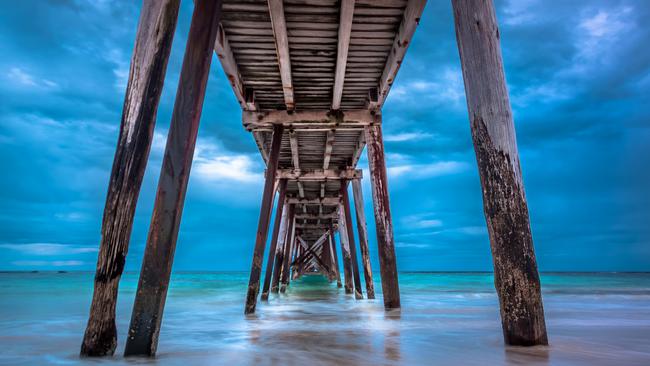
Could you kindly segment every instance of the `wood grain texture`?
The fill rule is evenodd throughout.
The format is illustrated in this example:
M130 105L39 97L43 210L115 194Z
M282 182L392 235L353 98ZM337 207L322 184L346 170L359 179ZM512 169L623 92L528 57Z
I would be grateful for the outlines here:
M407 50L419 22L427 0L409 0L408 4L404 12L402 21L399 29L392 44L392 48L387 60L379 83L378 92L378 105L382 106L396 77L400 67L404 59Z
M354 13L355 0L341 0L340 13L340 17L338 33L338 37L337 54L335 74L335 81L333 91L332 109L336 110L340 109L346 72L348 53Z
M152 217L125 350L125 356L135 355L154 356L156 351L173 259L192 160L211 62L213 49L221 13L221 1L205 0L197 0L190 28L174 107Z
M341 187L341 194L343 210L345 217L345 221L348 240L353 273L355 296L356 299L363 299L363 294L356 250L356 245L355 240L350 206L350 202L347 187L347 182L342 182Z
M292 211L294 211L294 205L288 202L285 203L286 207L286 219L283 223L284 230L283 235L280 235L278 244L276 252L271 292L278 294L280 286L280 282L284 264L285 263L284 259L285 247L290 239L291 231L291 224L290 220L293 215Z
M354 283L352 271L352 264L349 241L347 226L345 222L345 214L343 206L343 202L339 206L340 217L339 222L339 234L341 245L341 249L343 262L344 274L344 288L346 294L352 294L354 289Z
M495 284L500 304L502 325L505 343L509 345L531 346L548 344L540 284L519 160L513 119L504 72L498 25L492 0L477 1L467 0L452 0L456 33L464 80L473 141L478 164L483 194L484 213L486 218L494 263Z
M268 0L268 7L270 12L271 20L275 41L277 54L277 58L279 66L286 109L291 110L295 109L294 98L294 91L292 79L291 64L291 60L289 50L289 41L287 35L287 28L285 19L283 1L281 0Z
M366 138L373 202L380 269L384 306L387 310L401 308L398 275L395 254L392 219L390 208L383 140L381 125L366 127Z
M364 277L366 285L367 299L375 299L375 293L369 252L367 228L361 183L361 179L352 179L353 196L354 200L357 226L357 231L359 235L359 244L364 271Z
M273 268L275 261L275 256L277 249L278 238L284 234L283 230L284 226L283 224L286 220L285 198L287 182L285 179L281 179L279 183L277 206L274 224L267 262L264 281L261 296L261 300L268 300L270 286Z
M291 205L289 213L289 226L287 234L287 239L285 243L282 269L280 285L280 292L284 293L290 281L290 263L292 259L292 252L294 248L295 244L295 205Z
M179 0L164 0L159 1L145 0L142 9L138 26L123 109L119 135L111 173L102 223L101 239L95 277L94 290L89 317L80 352L82 356L109 356L114 354L117 342L117 334L115 320L115 310L119 283L127 254L136 205L150 150L157 111L178 16Z
M267 166L261 206L260 210L257 233L255 242L249 282L246 298L245 314L253 314L255 311L259 289L263 257L267 239L269 222L273 204L274 186L276 179L277 169L282 139L283 129L282 125L277 125L274 129L272 145ZM286 180L283 179L284 187L286 191Z
M338 259L338 255L336 250L336 246L333 227L330 225L329 236L329 244L332 255L334 268L335 278L337 282L337 287L340 288L342 287L340 272L340 267Z

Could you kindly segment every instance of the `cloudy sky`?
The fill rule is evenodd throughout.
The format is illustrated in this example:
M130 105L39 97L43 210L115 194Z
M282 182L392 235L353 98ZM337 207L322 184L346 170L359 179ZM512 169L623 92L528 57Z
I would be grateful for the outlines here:
M649 4L645 1L497 0L507 80L510 90L538 260L541 271L574 270L650 271L650 50ZM101 216L119 125L122 104L139 11L140 1L24 0L0 9L0 186L0 270L94 269L100 235ZM450 2L431 0L384 109L384 127L399 270L491 270L489 243L482 210L480 185L471 140ZM241 127L240 110L218 62L214 57L174 265L174 270L244 270L249 269L261 194L263 164L250 135ZM126 270L139 270L154 198L157 179L192 10L192 1L183 0L158 116L153 147L136 214ZM373 261L377 269L373 218L368 217ZM370 195L366 184L366 212L372 212Z

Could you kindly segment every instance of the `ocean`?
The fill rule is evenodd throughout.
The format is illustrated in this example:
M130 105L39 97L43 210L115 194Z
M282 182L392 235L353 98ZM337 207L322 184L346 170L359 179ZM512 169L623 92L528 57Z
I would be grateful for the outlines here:
M375 284L378 295L376 300L357 300L319 276L306 276L291 284L286 295L272 295L267 303L259 302L256 316L247 319L243 314L248 272L174 273L171 280L156 359L123 358L122 354L138 277L136 272L124 274L121 284L117 311L118 347L115 357L100 359L80 359L78 355L92 293L93 272L68 272L0 273L0 364L7 365L314 365L650 365L650 274L600 273L578 274L542 274L543 295L550 346L529 348L507 347L503 345L498 306L491 273L403 273L399 274L402 304L402 310L396 314L383 311L380 282Z

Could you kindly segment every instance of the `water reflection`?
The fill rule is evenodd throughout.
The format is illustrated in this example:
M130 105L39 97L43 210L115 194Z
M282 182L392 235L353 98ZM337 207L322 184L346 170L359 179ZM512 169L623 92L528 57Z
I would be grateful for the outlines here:
M319 276L304 276L289 286L286 294L274 295L270 296L269 303L258 308L258 319L248 318L249 347L256 353L266 350L283 350L287 353L278 358L298 364L327 364L350 365L372 362L381 362L384 352L389 360L396 361L400 360L399 339L399 331L391 330L381 333L384 311L370 301L365 304L344 293L344 290L336 287L336 283L329 283L326 278ZM399 320L399 313L389 316L392 321Z

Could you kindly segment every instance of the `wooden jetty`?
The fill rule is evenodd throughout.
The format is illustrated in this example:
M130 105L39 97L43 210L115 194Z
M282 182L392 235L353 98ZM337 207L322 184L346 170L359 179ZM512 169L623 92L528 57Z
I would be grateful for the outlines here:
M422 15L426 0L196 0L187 43L142 267L124 355L155 355L212 55L215 51L242 110L243 127L251 133L267 166L245 303L244 314L254 314L259 296L266 301L270 293L285 292L293 278L319 272L359 299L375 297L361 184L362 172L356 166L365 148L368 154L383 302L387 310L401 308L382 131L382 108ZM505 343L515 345L547 344L540 287L500 47L499 33L492 0L452 0L473 139L483 188L484 206L494 260L496 288L499 296ZM116 347L115 307L119 280L123 270L135 208L151 144L155 119L181 0L144 0L136 37L119 136L106 203L92 305L81 351L82 356L112 355ZM262 283L262 268L270 230L270 245ZM337 232L342 259L337 254ZM356 218L352 218L351 204L355 205ZM275 200L275 220L270 223ZM345 277L341 282L340 263ZM363 272L365 291L359 273Z

